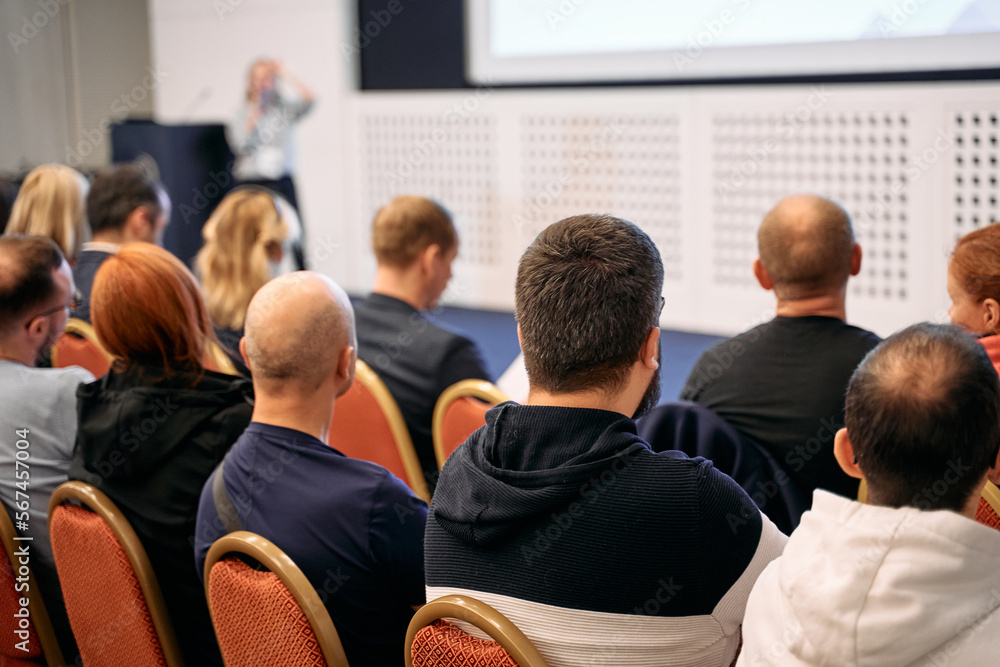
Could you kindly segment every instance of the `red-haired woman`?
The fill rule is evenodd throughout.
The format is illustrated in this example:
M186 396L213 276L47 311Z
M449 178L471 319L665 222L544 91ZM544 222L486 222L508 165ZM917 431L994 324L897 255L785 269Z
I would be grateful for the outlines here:
M961 327L980 337L980 341L986 348L995 367L1000 371L1000 224L993 224L969 233L958 240L949 265L948 278L948 292L952 302L949 313L952 323Z
M69 477L96 485L118 505L144 544L161 587L187 665L222 665L207 608L200 574L196 571L192 544L199 497L205 480L251 420L250 381L205 370L206 341L214 338L206 309L193 275L175 256L151 243L127 244L102 264L95 277L91 299L92 320L97 337L115 360L107 376L78 390L79 429Z

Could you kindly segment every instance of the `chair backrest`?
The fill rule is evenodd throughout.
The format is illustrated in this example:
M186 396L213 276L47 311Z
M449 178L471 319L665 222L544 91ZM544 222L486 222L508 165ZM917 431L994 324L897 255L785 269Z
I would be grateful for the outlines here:
M51 356L52 366L58 368L63 368L71 366L80 366L91 372L96 377L101 377L109 371L112 358L99 343L91 323L75 318L70 318L64 331L57 340L52 350Z
M159 586L144 548L122 513L106 495L89 484L70 480L55 489L49 503L49 528L51 545L71 627L83 660L86 665L180 666L184 664Z
M429 502L430 496L424 475L403 417L394 399L385 385L373 370L359 358L356 365L355 379L350 389L336 401L330 436L331 445L349 457L370 461L381 465L408 484L415 495Z
M32 570L16 553L26 545L30 554L32 542L20 540L6 511L0 508L0 537L3 543L3 549L0 553L0 667L10 660L61 667L65 662ZM27 582L27 589L16 590L15 585ZM28 601L27 608L20 603L25 596Z
M987 481L979 501L976 518L977 522L1000 531L1000 488L991 482Z
M430 602L417 610L408 627L405 644L405 667L547 667L545 660L526 636L513 623L494 608L472 597L461 595L448 595ZM452 624L437 622L446 618L455 618L471 624L491 637L493 641L481 640L468 635Z
M435 405L432 422L432 436L438 468L442 468L444 463L454 450L463 443L472 433L485 424L485 413L493 406L510 399L492 383L482 380L469 379L460 381L449 387L441 394Z
M325 607L308 579L287 555L267 539L246 531L236 531L217 540L210 549L205 563L204 576L209 609L225 663L229 667L346 667L348 663L336 629ZM241 556L248 556L266 569L261 571L252 567Z

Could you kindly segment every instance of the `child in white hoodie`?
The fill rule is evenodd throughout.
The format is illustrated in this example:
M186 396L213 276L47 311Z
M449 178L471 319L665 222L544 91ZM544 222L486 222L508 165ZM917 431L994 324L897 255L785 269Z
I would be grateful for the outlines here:
M868 505L817 489L811 509L789 539L783 554L762 573L749 597L742 631L744 643L736 667L813 666L934 667L1000 664L1000 532L975 522L980 496L986 484L1000 482L1000 381L984 349L960 329L947 325L917 324L889 337L869 354L854 373L847 392L846 427L835 436L834 455L847 474L868 481Z

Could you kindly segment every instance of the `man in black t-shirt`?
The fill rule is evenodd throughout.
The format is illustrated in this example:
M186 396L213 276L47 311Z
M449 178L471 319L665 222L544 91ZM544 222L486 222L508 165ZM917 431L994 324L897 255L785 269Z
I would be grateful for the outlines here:
M680 396L710 408L772 456L787 476L776 475L775 483L792 485L807 502L804 508L791 508L788 529L794 528L814 489L820 488L854 498L859 484L842 471L833 456L833 436L844 424L845 391L851 374L866 354L881 340L875 334L847 324L845 304L848 278L860 272L862 252L855 239L849 215L836 203L815 195L794 195L781 200L764 218L758 232L759 257L753 264L754 275L764 289L776 292L776 318L708 349L695 365Z
M468 378L491 380L479 348L470 338L435 321L433 313L452 275L451 268L459 249L459 239L450 215L436 202L421 196L398 196L378 211L372 225L372 247L378 263L372 293L355 307L359 357L377 373L397 402L410 434L430 491L434 491L438 469L431 436L431 423L434 406L441 393L454 383Z

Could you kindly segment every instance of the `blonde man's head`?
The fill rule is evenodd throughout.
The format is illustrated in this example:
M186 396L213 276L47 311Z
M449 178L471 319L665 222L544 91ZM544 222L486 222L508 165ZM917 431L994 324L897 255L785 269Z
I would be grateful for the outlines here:
M406 268L412 265L424 249L433 244L438 245L444 254L458 245L457 233L450 216L439 204L425 197L411 195L397 196L377 212L372 225L372 248L379 264L396 268Z

